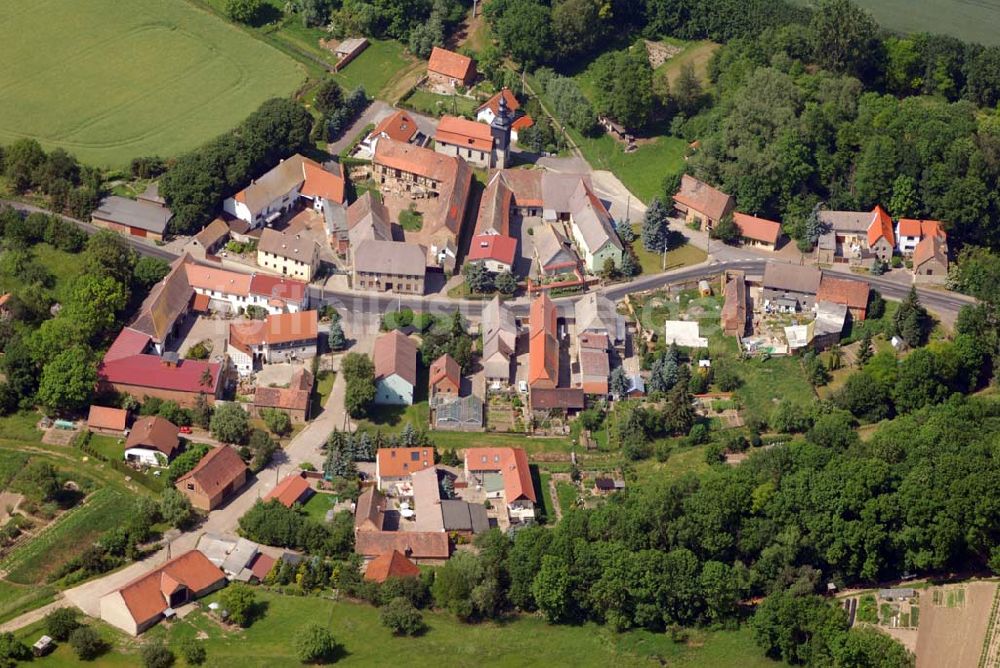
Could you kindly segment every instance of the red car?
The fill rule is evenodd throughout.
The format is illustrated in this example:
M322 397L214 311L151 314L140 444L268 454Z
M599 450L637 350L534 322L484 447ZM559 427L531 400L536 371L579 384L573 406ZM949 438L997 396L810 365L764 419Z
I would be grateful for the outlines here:
M191 427L187 426L182 426L179 428L179 432L183 434L190 434L193 432L192 431Z

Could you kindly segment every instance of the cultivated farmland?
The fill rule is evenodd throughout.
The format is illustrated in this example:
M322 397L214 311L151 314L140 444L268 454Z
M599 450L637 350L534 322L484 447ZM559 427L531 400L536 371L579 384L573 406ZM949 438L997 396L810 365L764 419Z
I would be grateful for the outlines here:
M967 0L857 0L857 4L871 12L878 22L887 29L903 33L926 32L951 35L966 41L982 43L988 45L1000 44L1000 33L996 30L1000 17L1000 4L994 0L971 2ZM796 0L800 4L815 5L814 0Z
M11 2L0 5L0 129L0 145L25 137L35 137L48 148L62 146L87 164L121 166L134 156L154 154L169 156L183 152L236 125L268 97L290 95L305 78L304 70L292 59L220 19L181 0L134 0L125 6L113 0L88 0L70 3L49 0L32 3Z

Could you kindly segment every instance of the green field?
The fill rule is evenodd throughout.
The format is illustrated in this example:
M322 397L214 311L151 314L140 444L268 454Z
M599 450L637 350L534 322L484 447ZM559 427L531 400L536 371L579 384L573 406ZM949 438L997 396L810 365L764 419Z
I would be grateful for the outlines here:
M368 605L332 601L324 598L285 596L267 593L262 595L267 604L266 615L246 630L228 631L198 610L167 628L160 624L143 637L165 638L175 649L181 640L201 635L207 655L206 666L238 665L244 668L259 666L300 666L294 654L295 631L313 623L328 625L337 641L344 646L336 666L381 666L398 664L403 656L407 666L527 666L711 666L715 668L761 668L781 665L762 657L746 628L735 631L713 632L692 631L688 643L674 643L668 634L641 631L622 634L591 624L576 626L550 626L537 617L524 617L500 624L460 624L450 614L424 613L429 631L416 638L396 637L378 623L378 610ZM46 667L98 665L105 666L133 666L138 664L135 642L103 624L94 624L114 648L92 664L78 661L69 645L64 644L48 657L34 660L31 664ZM38 624L18 632L17 637L34 642L43 629Z
M988 45L1000 44L1000 33L996 30L1000 22L1000 4L994 0L987 0L980 2L970 2L966 0L857 0L857 4L871 12L880 25L889 30L902 33L921 32L950 35L969 42L978 42ZM816 4L813 0L794 0L800 4L811 6Z
M8 143L25 136L37 138L47 147L61 146L90 164L118 166L141 154L177 155L238 124L266 98L291 94L304 79L304 70L291 59L214 16L180 0L134 0L126 8L113 0L89 0L77 3L43 0L37 3L3 3L0 7L0 59L5 65L0 72L0 143Z

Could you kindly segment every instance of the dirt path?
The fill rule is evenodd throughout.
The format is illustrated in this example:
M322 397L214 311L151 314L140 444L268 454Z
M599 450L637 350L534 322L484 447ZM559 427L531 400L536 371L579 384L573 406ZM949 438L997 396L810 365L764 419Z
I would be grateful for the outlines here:
M0 633L14 632L31 625L41 620L51 612L59 608L72 607L73 603L65 598L60 598L48 604L25 613L11 620L0 625Z
M556 481L551 478L548 482L550 495L552 502L554 516L557 523L562 520L562 511L556 489Z

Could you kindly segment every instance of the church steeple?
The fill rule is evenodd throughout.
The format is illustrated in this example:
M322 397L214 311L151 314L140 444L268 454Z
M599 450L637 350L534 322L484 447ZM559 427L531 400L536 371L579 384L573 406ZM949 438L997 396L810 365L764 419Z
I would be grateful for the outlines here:
M491 134L494 140L494 150L496 158L496 167L502 169L506 167L508 159L513 118L506 101L506 97L509 93L508 89L502 89L499 95L498 110L491 124Z

